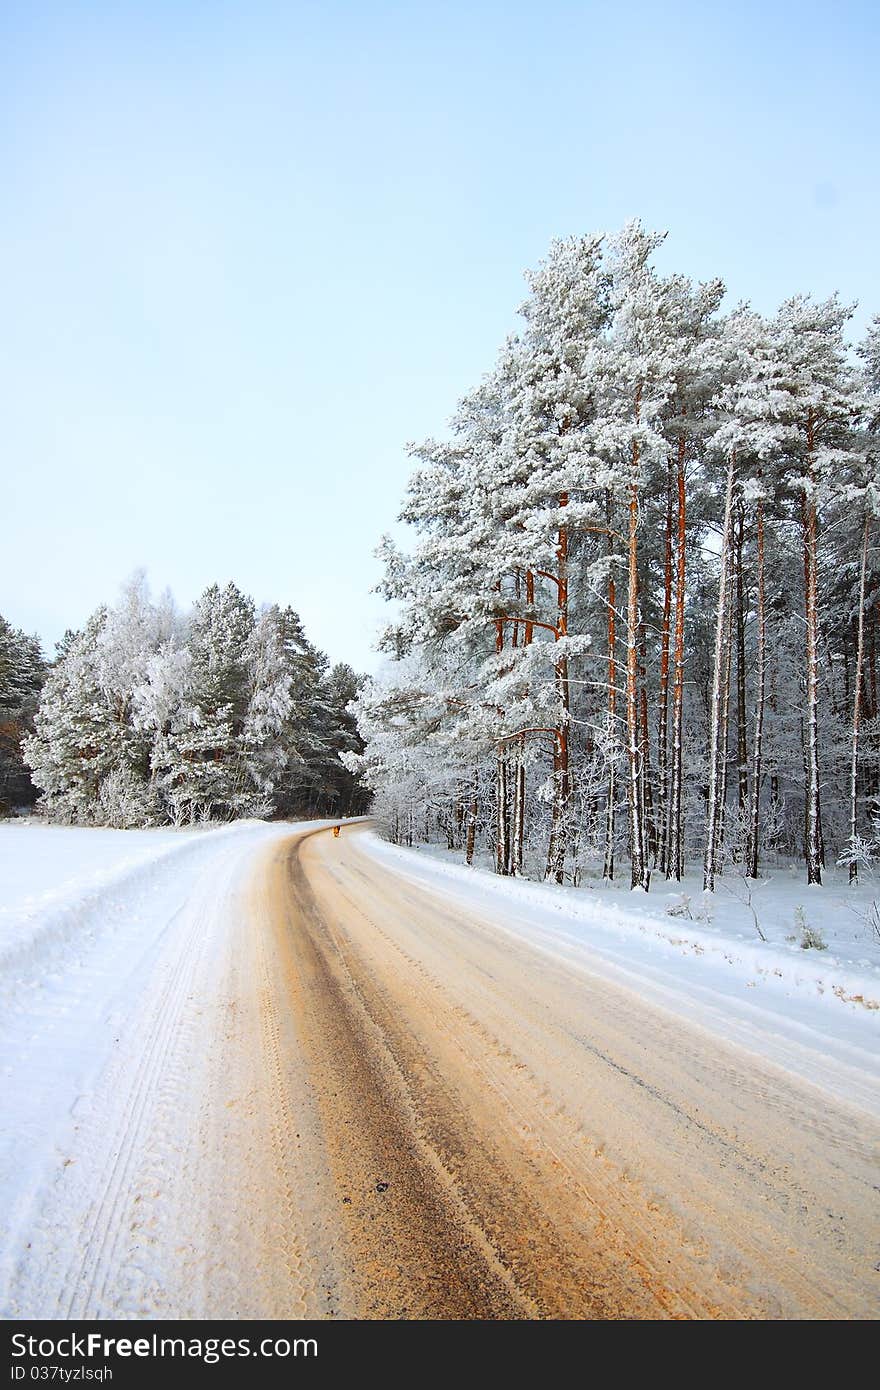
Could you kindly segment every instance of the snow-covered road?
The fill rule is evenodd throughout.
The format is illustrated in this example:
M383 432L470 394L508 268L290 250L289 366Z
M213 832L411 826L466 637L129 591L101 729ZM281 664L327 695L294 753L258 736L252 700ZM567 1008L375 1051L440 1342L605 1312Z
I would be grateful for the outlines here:
M699 922L665 915L663 894L622 894L615 903L602 893L503 879L425 853L398 848L373 835L365 843L372 857L407 882L437 893L577 971L601 977L787 1071L834 1097L880 1117L880 972L872 961L842 962L829 952L805 952L794 946L782 948L741 931L713 929Z
M205 833L68 831L0 826L0 1035L5 1096L0 1175L3 1218L0 1311L5 1317L590 1316L870 1316L878 1129L877 1013L850 998L856 979L818 964L730 947L672 923L658 932L538 886L502 883L393 848L353 825L337 841L319 829L246 823Z

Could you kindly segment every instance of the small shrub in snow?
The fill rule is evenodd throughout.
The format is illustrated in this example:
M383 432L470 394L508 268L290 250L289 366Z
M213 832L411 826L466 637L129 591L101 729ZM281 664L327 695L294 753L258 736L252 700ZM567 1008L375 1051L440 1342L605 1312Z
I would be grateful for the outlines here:
M827 949L827 943L818 929L812 927L807 921L802 906L798 905L795 909L795 924L800 934L800 947L805 950L810 949L823 950Z
M98 801L102 823L112 828L125 829L156 824L157 808L152 790L149 784L132 769L122 766L111 771L102 781L99 788Z
M762 941L766 941L754 904L753 899L756 888L761 886L760 881L750 879L745 872L745 865L741 860L732 865L736 875L736 881L732 881L732 874L720 880L724 887L740 902L747 908L752 918L756 933Z
M694 920L691 908L691 898L686 894L681 894L680 899L676 902L670 903L666 908L666 914L675 917L684 917L690 920Z
M807 926L802 934L800 943L801 949L812 949L823 950L827 949L827 944L820 931L809 926Z

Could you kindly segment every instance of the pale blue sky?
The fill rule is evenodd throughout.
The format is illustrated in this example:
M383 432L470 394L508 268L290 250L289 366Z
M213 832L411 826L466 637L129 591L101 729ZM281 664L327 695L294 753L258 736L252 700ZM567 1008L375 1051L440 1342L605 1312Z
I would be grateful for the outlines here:
M724 276L731 301L747 297L765 311L798 290L861 300L854 331L880 309L876 7L865 3L656 4L530 3L170 3L6 4L0 6L0 361L6 513L0 557L0 613L51 643L115 590L137 564L187 605L208 582L233 578L258 599L294 603L316 644L366 670L383 603L367 594L379 574L371 551L396 516L409 468L404 442L442 431L458 397L488 368L524 294L522 271L543 257L552 236L615 228L632 215L670 232L660 264L699 277Z

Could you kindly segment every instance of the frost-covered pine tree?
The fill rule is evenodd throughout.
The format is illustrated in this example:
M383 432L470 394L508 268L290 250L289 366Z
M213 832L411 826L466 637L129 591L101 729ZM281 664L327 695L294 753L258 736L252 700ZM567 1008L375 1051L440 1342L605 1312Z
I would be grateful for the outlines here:
M658 275L651 259L661 240L633 222L617 236L558 242L531 280L522 330L505 344L491 373L458 407L449 439L421 444L402 517L418 533L409 554L385 542L383 591L401 607L383 642L403 677L369 684L356 702L367 749L359 763L387 814L416 834L421 816L467 850L481 834L500 873L518 873L543 836L549 876L578 878L585 857L600 850L605 877L615 872L618 786L625 781L632 884L646 888L653 866L675 879L702 849L708 888L731 859L753 877L763 854L804 852L810 881L819 881L826 833L839 849L880 791L880 635L870 496L877 446L866 444L867 403L842 338L847 312L835 301L791 300L769 322L743 308L721 319L722 283ZM876 360L876 332L864 351Z
M518 873L522 862L527 772L548 757L550 774L536 794L550 805L546 875L560 882L564 874L570 790L570 663L585 653L591 640L571 631L569 596L570 537L578 531L605 531L596 494L590 429L595 411L597 346L607 317L606 279L600 257L601 237L554 243L548 258L529 279L531 293L523 308L525 330L506 344L491 375L458 409L450 443L429 442L414 452L424 465L413 475L403 515L422 535L408 558L385 544L385 593L403 603L403 617L386 636L385 646L400 655L417 644L455 654L461 678L446 697L451 719L461 728L464 716L493 751L495 760L495 861L500 873Z
M819 538L822 510L836 494L842 480L858 465L857 427L864 408L861 386L849 359L842 331L853 310L834 297L820 303L802 295L783 303L773 324L774 338L781 363L786 401L779 418L787 428L788 481L800 514L804 584L804 736L805 808L804 853L808 883L821 883L825 855L821 820L819 736L820 679Z
M47 682L26 752L45 815L66 821L122 827L344 808L364 809L363 797L338 754L361 747L348 707L359 681L347 666L326 672L326 659L310 645L294 610L267 606L257 615L252 601L233 584L207 589L186 619L179 616L168 593L153 604L143 574L136 574L124 588L117 606L96 611L81 633L67 633Z
M48 676L35 723L35 731L24 749L36 784L44 794L41 808L53 818L87 824L106 824L120 827L155 823L162 817L150 776L151 733L137 717L138 703L150 664L163 641L167 615L152 604L143 574L137 572L124 587L117 607L100 607L79 634L68 636L60 648L58 661Z
M41 806L51 818L67 823L98 824L104 819L99 795L102 780L113 771L119 750L113 712L104 697L98 676L98 646L107 618L107 610L101 607L92 615L81 632L66 640L64 653L45 681L33 735L24 741L24 753L35 785L43 794Z
M285 666L290 678L290 707L283 730L284 763L277 780L274 803L279 813L290 816L313 814L324 808L323 794L324 784L323 769L327 746L326 727L329 717L322 687L327 665L326 658L308 640L298 614L289 606L279 614L279 636L284 649Z
M847 626L855 635L852 670L850 699L852 708L849 783L849 834L842 860L848 863L850 883L857 880L860 861L872 855L877 845L860 815L860 785L864 699L866 607L870 597L872 610L876 608L880 586L880 577L872 540L880 510L880 315L872 320L859 352L864 362L864 416L867 429L861 466L854 470L845 494L845 503L849 510L854 506L860 535L857 545L856 583L850 585L850 599Z
M245 737L251 695L250 664L255 618L254 603L231 582L222 589L212 584L196 602L190 620L187 645L189 656L181 698L170 719L167 733L158 741L153 753L154 778L172 819L177 823L259 814L264 804L249 763Z
M675 391L677 362L674 336L666 308L670 290L651 267L651 257L665 237L647 232L638 222L630 222L610 243L612 322L606 360L608 387L603 398L601 428L597 432L597 444L607 461L610 490L620 499L625 518L626 560L626 656L625 723L631 886L647 889L650 878L651 839L647 809L647 743L643 731L640 668L641 617L644 610L644 581L640 582L640 543L646 486L652 472L666 469L667 443L662 427Z
M33 721L46 671L39 640L12 626L4 617L0 616L0 815L9 813L13 808L32 804L36 793L25 764L22 752L22 742L32 730Z

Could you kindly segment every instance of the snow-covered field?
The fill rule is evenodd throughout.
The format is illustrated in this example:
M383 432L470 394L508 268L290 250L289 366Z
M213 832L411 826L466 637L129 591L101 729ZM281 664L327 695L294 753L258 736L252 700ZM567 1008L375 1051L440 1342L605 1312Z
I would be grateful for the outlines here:
M695 879L671 893L663 882L649 894L587 881L578 888L499 878L485 868L463 866L460 856L436 847L398 848L372 834L368 841L372 853L395 871L468 907L576 968L608 978L844 1099L880 1114L880 942L865 917L880 886L865 883L851 890L841 874L830 873L827 886L806 889L800 873L783 869L753 888L752 901L765 941L759 940L739 877L705 897ZM826 949L801 948L802 921L821 933Z
M121 831L46 827L32 822L0 823L0 1063L4 1113L0 1145L0 1290L7 1289L21 1250L50 1242L52 1264L64 1264L64 1255L51 1242L60 1240L59 1231L33 1229L30 1216L38 1193L40 1211L53 1212L52 1191L61 1191L60 1177L82 1124L98 1130L119 1123L121 1144L137 1117L92 1115L93 1081L114 1066L121 1033L131 1035L141 1017L171 1016L201 953L218 949L233 913L235 876L267 839L290 832L291 826L246 822L200 831ZM125 1047L126 1065L147 1066L149 1049L163 1043L162 1032L145 1040L145 1050ZM95 1196L81 1192L83 1222ZM227 917L218 918L217 903L229 899ZM0 1310L6 1311L6 1296L0 1291ZM74 1221L73 1240L81 1239ZM39 1307L39 1301L14 1306Z

